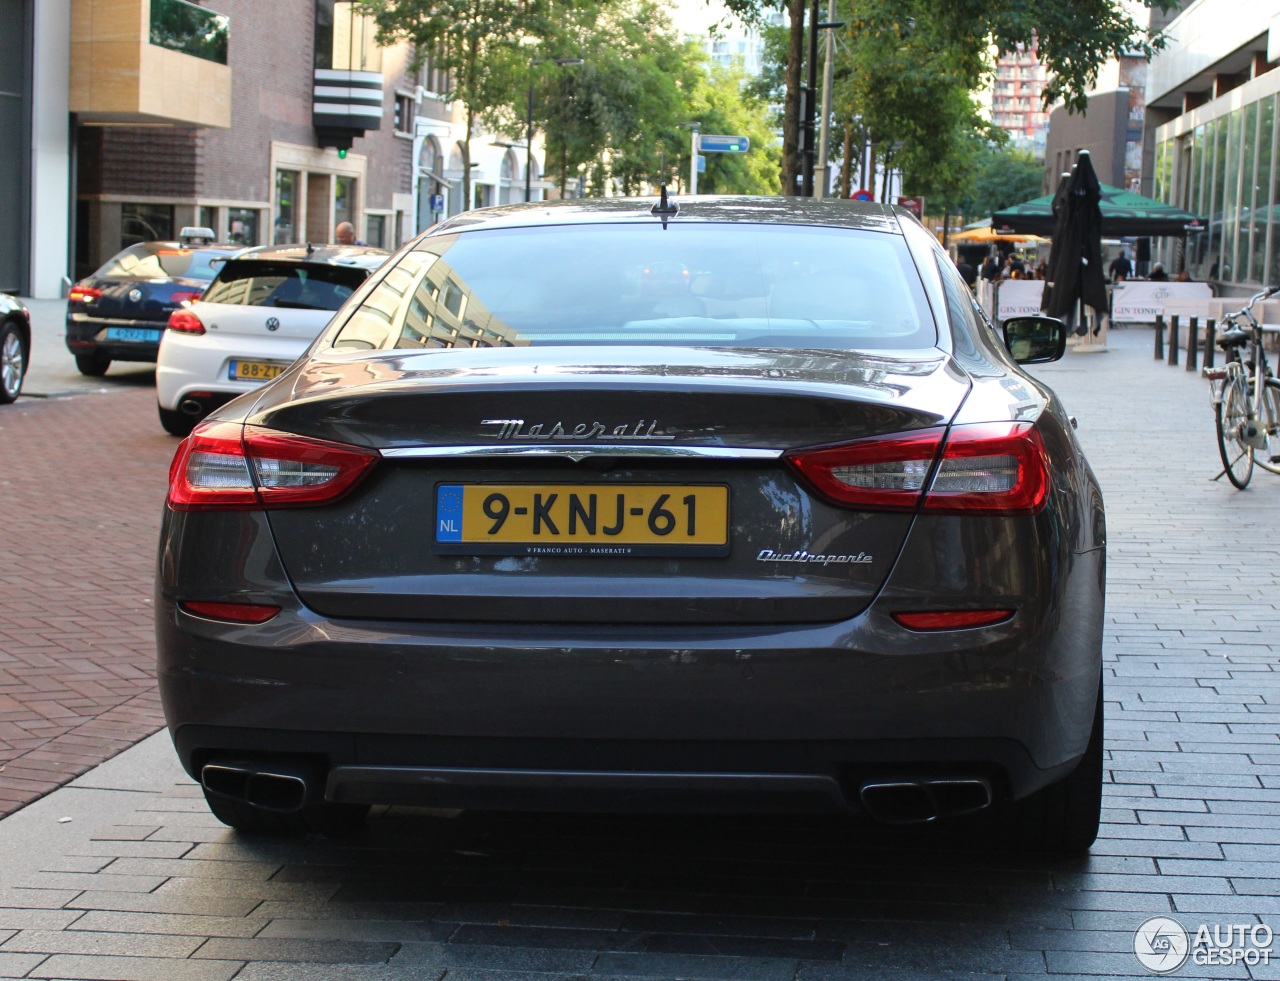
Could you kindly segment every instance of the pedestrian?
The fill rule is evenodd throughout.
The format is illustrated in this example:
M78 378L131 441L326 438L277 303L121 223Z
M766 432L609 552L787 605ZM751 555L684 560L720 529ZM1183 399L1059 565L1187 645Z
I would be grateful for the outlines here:
M1120 282L1130 278L1133 273L1133 269L1132 264L1128 258L1124 249L1121 249L1119 256L1112 261L1108 269L1110 278L1113 283Z
M1040 261L1035 269L1035 274L1034 278L1037 280L1043 281L1047 280L1047 276L1048 266L1046 261Z
M336 226L334 237L335 241L338 245L349 246L364 246L368 243L361 241L356 238L354 227L349 221L343 221Z
M972 289L976 283L978 275L977 270L962 257L958 257L956 265L957 269L962 278L968 286Z
M1153 264L1148 280L1164 282L1168 281L1169 277L1165 271L1162 263L1158 262Z
M999 267L991 254L987 254L983 261L980 271L980 277L984 280L991 281L997 279L999 274Z
M1184 269L1176 274L1174 281L1177 282L1191 282L1192 280L1188 270Z

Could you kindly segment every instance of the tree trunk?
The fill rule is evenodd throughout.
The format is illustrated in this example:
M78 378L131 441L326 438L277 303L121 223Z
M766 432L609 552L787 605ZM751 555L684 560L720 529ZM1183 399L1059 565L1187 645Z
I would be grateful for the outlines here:
M839 197L844 200L848 200L852 192L851 184L853 163L852 158L854 143L854 129L852 120L848 120L844 123L843 132L842 161L839 182Z
M865 180L862 186L870 191L874 197L876 178L876 167L877 149L870 135L868 135L868 148L866 166Z
M789 29L788 62L786 70L786 90L784 106L781 182L783 195L794 196L798 193L796 182L801 171L800 151L801 95L804 42L805 0L788 0L787 5L790 20Z
M566 197L568 156L567 151L567 144L562 144L561 148L560 161L559 187L561 200Z
M465 138L460 143L463 170L462 183L463 201L461 211L469 210L473 207L472 194L470 137L473 131L476 113L469 105L466 110L467 129Z
M890 203L889 200L891 185L892 166L893 154L891 150L886 150L884 155L882 185L882 190L880 198L881 202L886 204Z

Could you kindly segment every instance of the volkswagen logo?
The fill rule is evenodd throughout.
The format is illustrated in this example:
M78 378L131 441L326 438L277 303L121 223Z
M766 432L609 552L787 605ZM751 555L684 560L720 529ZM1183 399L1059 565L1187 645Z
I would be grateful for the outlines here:
M139 303L143 298L143 291L139 288L133 288L128 292L127 297L128 300L133 303Z
M275 317L271 317L266 320L265 325L268 331L276 331L280 325L280 321Z

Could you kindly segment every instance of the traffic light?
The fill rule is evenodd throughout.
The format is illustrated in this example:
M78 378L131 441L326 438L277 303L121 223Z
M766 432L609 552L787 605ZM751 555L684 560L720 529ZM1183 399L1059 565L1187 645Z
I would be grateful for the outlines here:
M339 159L346 159L348 152L347 148L339 148L337 152Z

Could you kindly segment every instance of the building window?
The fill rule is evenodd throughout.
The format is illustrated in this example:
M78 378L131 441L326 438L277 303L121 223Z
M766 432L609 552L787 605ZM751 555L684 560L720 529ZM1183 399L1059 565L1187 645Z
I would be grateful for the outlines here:
M381 50L375 43L376 25L370 15L360 10L357 0L316 0L315 15L315 68L377 72L381 72Z
M367 215L366 220L366 231L365 240L368 245L379 248L387 248L386 234L387 226L387 215Z
M274 221L274 244L286 244L298 241L298 210L299 172L279 169L276 173L276 195Z
M218 236L217 212L217 208L209 206L201 206L196 209L196 219L195 224L200 227L208 228L214 230L215 236Z
M229 238L231 242L248 246L260 245L259 230L260 213L257 209L235 208L228 208L228 218Z
M414 117L415 103L412 96L397 93L394 103L394 128L397 133L412 135L414 127Z
M174 208L170 205L123 203L121 207L121 249L144 241L170 240L174 239Z
M345 221L355 224L356 178L339 176L334 178L334 211L333 222L335 227Z

